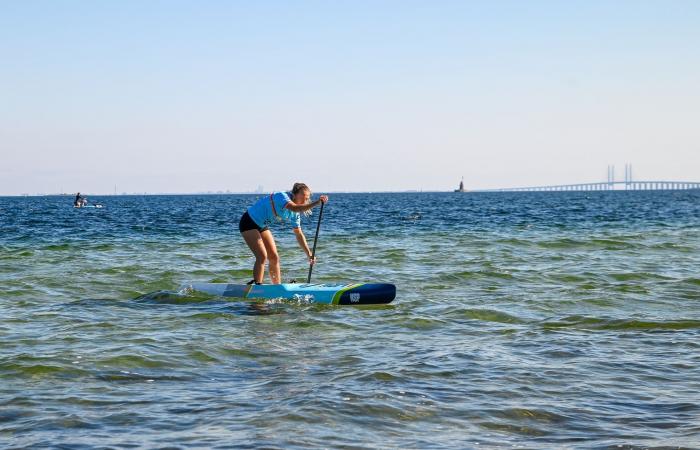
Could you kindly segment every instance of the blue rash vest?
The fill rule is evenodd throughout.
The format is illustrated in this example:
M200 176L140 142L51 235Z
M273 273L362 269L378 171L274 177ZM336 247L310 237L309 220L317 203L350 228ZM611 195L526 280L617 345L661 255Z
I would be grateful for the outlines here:
M293 228L300 228L301 224L301 219L300 214L285 208L285 205L292 201L288 192L275 192L270 195L266 195L257 201L246 210L252 219L258 226L263 227L267 226L272 223L277 219L272 209L271 198L274 203L275 210L280 221L289 221Z

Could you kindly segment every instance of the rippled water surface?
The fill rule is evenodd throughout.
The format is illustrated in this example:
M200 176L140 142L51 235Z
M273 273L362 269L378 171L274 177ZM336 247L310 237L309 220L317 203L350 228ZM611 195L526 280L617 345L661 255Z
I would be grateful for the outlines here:
M189 448L599 448L700 448L700 192L357 194L334 194L324 213L314 281L380 281L396 283L399 292L392 306L340 307L273 302L255 302L177 293L179 284L188 280L245 282L251 278L252 257L237 231L238 217L255 196L125 196L101 198L105 209L73 209L70 197L0 198L0 447L15 448ZM305 259L288 227L275 227L285 279L306 277ZM309 241L313 238L316 216L304 224Z

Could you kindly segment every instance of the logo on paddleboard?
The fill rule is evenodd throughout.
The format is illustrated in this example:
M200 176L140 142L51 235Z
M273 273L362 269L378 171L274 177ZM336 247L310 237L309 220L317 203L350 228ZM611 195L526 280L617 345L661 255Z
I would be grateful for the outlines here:
M350 293L350 302L355 303L359 302L360 298L360 293Z

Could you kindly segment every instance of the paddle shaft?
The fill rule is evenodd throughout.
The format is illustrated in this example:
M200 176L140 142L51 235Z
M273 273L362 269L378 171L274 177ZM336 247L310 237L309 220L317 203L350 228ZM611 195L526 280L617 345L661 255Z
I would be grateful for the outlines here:
M319 217L316 230L312 252L312 259L315 258L316 249L318 237L320 229L321 221L323 212L324 204L326 203L321 202L321 206L319 214ZM314 263L310 263L309 271L307 280L307 284L311 282L311 277Z

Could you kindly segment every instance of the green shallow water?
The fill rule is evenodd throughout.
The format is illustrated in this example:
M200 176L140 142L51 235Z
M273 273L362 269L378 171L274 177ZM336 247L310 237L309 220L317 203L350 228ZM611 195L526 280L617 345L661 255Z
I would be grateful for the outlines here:
M322 227L315 281L383 281L397 284L398 296L392 305L368 307L332 307L299 302L249 302L176 292L178 286L187 280L244 282L250 279L251 256L237 233L236 221L253 196L105 197L103 210L73 210L68 198L0 198L0 448L700 448L700 194L696 192L610 193L470 194L332 194ZM292 234L284 227L274 228L283 263L283 278L305 279L307 268ZM303 225L311 236L314 221Z

